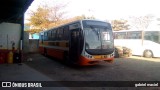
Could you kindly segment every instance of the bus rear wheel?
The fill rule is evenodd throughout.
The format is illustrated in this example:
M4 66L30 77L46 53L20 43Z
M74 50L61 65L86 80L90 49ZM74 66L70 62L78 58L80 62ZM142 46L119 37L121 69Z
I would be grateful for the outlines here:
M64 54L63 58L64 62L66 65L70 65L71 63L69 59L69 54L66 52L64 52Z
M148 58L152 58L153 56L153 54L151 50L146 50L145 49L144 54L143 56Z
M44 56L47 56L47 50L48 49L44 48Z

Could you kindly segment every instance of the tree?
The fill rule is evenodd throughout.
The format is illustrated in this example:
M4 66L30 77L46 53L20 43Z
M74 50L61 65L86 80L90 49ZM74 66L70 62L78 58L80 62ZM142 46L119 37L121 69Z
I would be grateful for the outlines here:
M151 15L147 15L145 16L135 17L131 17L131 23L132 27L138 29L138 30L142 30L147 29L149 25L152 21L152 18L155 16Z
M46 6L39 6L37 10L35 11L31 11L30 15L31 13L31 15L29 19L28 18L29 22L29 23L27 24L31 26L31 30L29 31L38 32L42 30L47 29L50 22L49 17L49 11L50 11L48 7Z
M122 30L128 30L129 28L129 24L126 23L129 21L125 20L121 19L122 20L115 20L111 21L112 26L113 30L117 30L115 31Z
M63 15L66 13L62 10L65 6L64 5L60 5L50 6L50 7L46 5L42 5L44 6L39 6L36 11L30 11L30 18L27 20L30 22L26 25L30 25L31 26L31 30L28 30L33 33L42 31L48 29L52 27L54 27L61 24L61 22L63 18Z
M66 4L62 5L64 4L57 4L59 5L52 6L50 10L50 15L49 20L51 21L51 25L50 23L49 27L53 27L63 24L64 16L66 13L66 12L62 10L66 7Z

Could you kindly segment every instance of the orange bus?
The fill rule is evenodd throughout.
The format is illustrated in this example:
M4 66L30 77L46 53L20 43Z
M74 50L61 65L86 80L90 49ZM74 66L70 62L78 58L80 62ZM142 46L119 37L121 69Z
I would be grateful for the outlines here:
M52 28L48 30L39 33L39 50L41 54L44 54L58 59L63 60L68 63L72 64L83 65L93 65L97 64L102 61L112 62L114 59L114 45L113 34L111 26L111 24L107 22L96 20L88 20L84 19L86 20L80 20L69 23L58 27Z

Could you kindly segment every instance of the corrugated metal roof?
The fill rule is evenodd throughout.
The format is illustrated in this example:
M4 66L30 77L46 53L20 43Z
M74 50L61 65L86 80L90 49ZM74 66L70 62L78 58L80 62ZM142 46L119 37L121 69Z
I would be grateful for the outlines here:
M1 11L0 18L0 23L3 22L20 23L24 13L26 11L33 1L34 0L0 0L0 13Z

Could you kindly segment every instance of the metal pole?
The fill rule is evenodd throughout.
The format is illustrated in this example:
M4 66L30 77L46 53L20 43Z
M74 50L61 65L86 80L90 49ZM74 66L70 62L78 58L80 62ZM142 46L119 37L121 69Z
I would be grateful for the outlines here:
M142 32L142 47L144 43L144 35L145 33L143 29Z
M21 32L20 45L20 53L19 51L20 58L19 63L21 64L22 63L23 55L23 45L24 33L24 14L22 14L21 21L20 25L21 23Z
M23 13L21 20L21 40L20 38L21 42L20 45L21 43L20 47L20 50L23 50L23 45L24 33L24 15Z
M142 30L142 47L144 43L143 44L144 40L144 30Z

